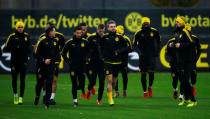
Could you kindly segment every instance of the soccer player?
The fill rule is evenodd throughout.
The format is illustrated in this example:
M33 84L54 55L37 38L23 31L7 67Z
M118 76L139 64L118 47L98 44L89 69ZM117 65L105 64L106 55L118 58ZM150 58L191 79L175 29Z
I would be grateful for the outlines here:
M63 59L64 57L65 62L69 64L70 75L72 82L72 92L74 104L75 107L79 106L78 105L77 94L77 90L84 88L84 86L85 74L84 76L85 71L86 55L88 51L88 43L86 39L82 38L82 31L81 27L76 27L74 30L74 37L67 41L63 49L62 53ZM77 84L78 80L79 82L79 87ZM68 59L67 54L68 52L69 57Z
M172 85L174 90L173 92L173 96L176 100L177 99L178 91L177 84L178 86L178 81L180 77L178 70L178 64L176 64L177 62L176 52L176 48L174 47L176 42L175 39L175 37L173 37L173 38L169 40L167 44L166 53L169 58L169 62L171 69L171 74L173 81L172 80Z
M30 38L28 34L24 30L24 23L19 21L19 22L16 23L16 29L15 33L10 34L6 42L4 49L5 52L10 52L11 54L11 67L12 81L12 85L14 96L14 104L21 104L23 103L23 99L25 86L25 79L27 66L29 54L31 53L32 47ZM17 80L19 74L20 76L20 96L18 100L17 85Z
M147 98L148 97L147 92L146 73L150 74L149 75L149 85L148 89L149 93L149 97L153 97L152 86L154 79L154 74L156 58L158 56L160 48L160 43L161 41L160 36L158 30L150 26L150 18L146 17L143 17L142 20L142 28L138 31L135 34L133 41L134 46L139 54L139 67L141 74L141 81L144 93L143 98Z
M38 42L36 47L35 52L36 57L39 64L39 68L41 68L37 71L41 73L40 77L42 81L42 85L45 79L46 83L44 84L46 88L46 89L45 108L48 109L50 104L50 98L52 90L52 84L53 78L55 71L56 65L61 61L60 57L60 53L59 49L58 42L56 39L56 31L54 26L51 26L47 28L45 34L46 32L46 36L42 37Z
M105 64L104 65L105 74L106 74L108 79L107 82L108 101L108 102L111 107L112 105L113 107L114 103L112 96L112 91L115 87L117 79L113 79L113 77L117 77L117 72L119 69L117 68L120 68L120 64L122 64L121 58L120 58L123 53L127 52L128 48L126 40L120 35L116 34L116 22L112 20L110 20L109 22L108 20L107 26L109 33L104 35L104 36L101 41L101 45L104 61Z
M194 45L193 52L193 70L190 76L191 78L191 83L193 94L195 97L196 95L196 91L194 85L196 84L197 78L197 71L196 64L200 56L201 52L201 48L199 39L196 35L192 34L191 35ZM185 26L186 29L190 32L191 32L191 28L190 24L187 23Z
M194 44L191 36L189 32L185 28L185 21L182 19L185 18L181 16L176 18L176 29L177 37L174 39L176 40L176 44L174 46L176 49L177 62L180 73L181 88L182 86L183 88L183 89L185 100L182 100L178 105L178 106L182 106L186 104L188 102L187 107L192 107L197 105L197 101L196 101L194 96L192 90L191 86L189 82L190 75L192 71L193 63L193 52Z
M57 87L57 83L59 68L59 64L56 65L55 75L53 77L52 89L52 93L50 98L51 102L51 104L55 105L56 103L54 99ZM37 105L39 100L40 94L40 90L41 92L40 88L43 88L37 83L39 83L41 79L38 77L40 77L38 71L39 67L38 64L36 64L37 68L36 67L37 71L36 70L37 77L36 75L37 79L36 91L36 95L34 104ZM59 50L61 54L61 52L65 44L65 42L64 35L62 33L58 32L56 32L56 36L55 37L57 38L55 38L58 42ZM55 25L51 22L48 22L46 25L45 29L50 28L48 27L53 26ZM43 89L43 103L45 99L44 100L46 92L45 87L44 86ZM40 38L45 37L46 37L46 33L43 33L40 37Z
M88 71L90 76L88 88L87 95L87 99L90 100L91 98L91 91L96 90L94 89L93 88L96 83L97 75L99 79L99 84L98 97L97 104L102 104L101 101L103 95L104 89L105 78L104 67L104 63L102 58L101 45L101 41L103 37L105 30L105 25L103 24L99 24L96 30L97 30L97 32L92 34L89 38L88 36L89 47L90 49L88 54L90 55L88 56L90 60L89 63L89 69Z
M124 27L121 25L120 25L116 27L116 33L117 33L123 36L124 38L127 42L127 46L129 47L129 51L122 54L121 56L122 60L122 64L120 66L119 70L121 71L123 80L123 97L126 97L127 96L126 89L127 91L128 76L127 74L128 70L127 63L128 65L128 53L130 53L133 49L132 44L130 38L125 35L124 32ZM115 98L118 98L119 96L118 85L118 81L117 77L113 77L116 78L117 82L116 85L115 90L116 94L115 92Z
M92 34L87 33L87 27L86 23L80 23L79 27L80 26L82 30L82 38L86 39L87 41L87 38ZM90 59L87 58L85 69L85 72L88 78L89 82L91 81L91 75L92 73L88 71L90 70L89 61L88 60ZM82 95L81 94L80 98L84 98L88 96L85 94L85 79L84 81L84 85L82 89L81 87ZM91 91L94 96L95 93L95 89L96 88L92 87Z

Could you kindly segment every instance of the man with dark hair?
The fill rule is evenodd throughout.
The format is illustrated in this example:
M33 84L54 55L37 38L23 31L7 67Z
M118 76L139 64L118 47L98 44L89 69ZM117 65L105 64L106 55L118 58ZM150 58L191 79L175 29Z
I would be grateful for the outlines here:
M46 83L44 84L46 87L46 93L45 104L45 108L48 109L50 104L50 98L52 90L52 83L56 65L59 64L60 60L60 53L59 49L58 42L55 38L56 34L56 31L54 26L51 26L47 28L45 33L47 34L41 38L38 42L35 50L35 54L37 59L38 64L39 62L39 67L38 72L41 79L41 82L39 86L42 86L45 79ZM41 88L38 88L40 89L40 90L36 92L40 92Z
M15 33L10 34L6 42L4 49L5 52L10 52L11 54L11 66L12 82L12 86L14 94L14 104L21 104L23 103L23 99L25 87L25 83L26 69L28 61L28 57L31 52L31 47L32 49L31 42L29 35L24 30L24 23L19 21L19 22L16 23L16 29ZM18 101L17 85L17 82L18 74L20 74L20 96Z
M88 43L86 39L82 38L82 31L81 27L76 27L74 30L74 37L67 41L63 49L62 53L63 59L64 57L65 62L69 64L70 75L72 82L72 92L74 104L75 108L76 107L78 106L77 95L77 90L84 88L84 83L85 77L84 72L85 74L85 69L86 55L88 51ZM77 81L79 81L79 86L77 85ZM68 57L67 58L67 53L70 56Z
M59 63L58 65L57 63L56 68L54 75L55 74L53 77L52 90L51 98L50 96L51 102L52 104L56 104L56 102L54 100L55 95L57 87L57 83L59 68ZM61 54L61 52L65 44L65 42L64 35L62 33L58 32L56 32L56 34L55 38L58 42L59 50ZM37 88L42 88L37 86L40 85L37 83L41 80L38 75L38 71L39 67L37 63L36 68L37 66L36 70L37 69L36 73L37 74L36 78L37 76L37 80L36 90L38 90ZM40 92L36 92L36 96L34 104L37 105L38 103L39 98L40 96ZM55 27L55 26L52 22L48 22L46 25L45 29L49 28L51 26ZM43 101L45 100L44 98L46 93L45 88L44 86L43 89ZM40 38L45 37L46 37L46 33L43 33L40 37ZM61 62L63 61L61 57Z
M123 97L126 97L127 96L126 89L127 91L128 76L127 74L128 70L127 66L128 62L128 53L132 52L133 49L132 44L130 38L125 35L124 32L124 27L121 25L120 25L116 27L116 33L117 33L123 36L123 38L127 41L127 45L129 48L128 52L126 52L121 55L122 63L120 66L119 71L117 71L117 72L121 71L123 80ZM118 81L117 77L112 77L115 78L116 78L117 81L115 89L115 98L118 98L119 96L118 85Z
M88 36L89 47L90 49L88 54L90 55L88 57L89 61L89 65L88 72L90 77L89 82L87 94L87 99L90 100L91 98L91 91L95 90L93 88L96 83L97 75L99 79L99 84L98 97L97 104L101 105L101 100L103 95L104 87L105 78L104 69L104 63L102 58L101 45L101 41L103 37L105 30L105 25L103 24L99 24L96 30L97 32L92 34L89 38Z
M89 35L90 37L90 33L87 32L87 27L86 23L80 23L79 27L80 26L82 30L82 37L86 39Z
M87 39L90 35L87 31L87 27L86 23L80 23L79 27L80 26L82 30L82 38L85 38L87 41ZM88 58L87 58L85 70L87 71L85 72L87 76L89 81L91 80L91 76L89 71L90 67L88 63L89 63L88 60ZM82 93L82 96L79 97L84 98L87 96L85 93L85 87L81 89ZM91 91L94 96L95 93L95 89L96 88L92 87ZM84 87L85 85L85 80L84 82Z
M112 105L113 107L114 103L112 96L112 92L115 87L116 83L117 80L112 77L117 77L117 72L120 65L121 64L122 64L121 58L120 58L123 53L127 52L129 48L125 39L120 35L116 34L116 22L112 20L110 20L109 22L108 20L107 26L109 33L104 35L104 36L101 41L101 45L104 61L105 64L104 65L105 74L106 74L108 79L107 82L108 101L108 102L111 107Z
M148 89L149 93L149 97L153 97L152 86L154 79L154 73L156 61L156 57L158 56L160 48L160 36L158 30L150 26L150 19L147 17L143 17L142 20L142 28L138 31L135 34L133 41L134 46L139 54L139 67L141 74L141 81L144 93L143 96L143 98L147 98L148 97L147 92L146 73L150 74L149 75L149 85Z

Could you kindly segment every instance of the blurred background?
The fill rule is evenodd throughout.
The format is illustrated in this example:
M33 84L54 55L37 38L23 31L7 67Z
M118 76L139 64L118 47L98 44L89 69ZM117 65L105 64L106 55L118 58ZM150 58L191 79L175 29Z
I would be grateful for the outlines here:
M7 8L14 9L61 9L139 9L164 8L210 8L210 1L208 0L0 0L0 8L2 8L9 9Z

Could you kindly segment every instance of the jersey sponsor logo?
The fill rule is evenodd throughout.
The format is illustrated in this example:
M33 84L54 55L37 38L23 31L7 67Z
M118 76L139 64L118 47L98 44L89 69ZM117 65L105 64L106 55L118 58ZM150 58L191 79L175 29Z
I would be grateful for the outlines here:
M25 37L25 41L29 40L27 39L29 38Z
M117 38L116 36L115 41L118 42L119 40L118 36Z
M142 17L141 14L140 14L137 12L132 12L128 14L125 19L125 25L127 29L131 32L135 32L141 28L141 21Z

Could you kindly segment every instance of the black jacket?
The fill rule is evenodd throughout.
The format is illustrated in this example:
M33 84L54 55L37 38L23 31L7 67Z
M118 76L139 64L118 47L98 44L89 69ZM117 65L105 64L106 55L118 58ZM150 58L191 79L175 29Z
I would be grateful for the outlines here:
M51 64L49 65L52 65L59 64L59 63L61 60L59 49L58 42L55 38L52 38L48 36L44 36L38 41L35 51L35 55L37 59L37 63L43 65L45 65L45 60L47 59L51 59Z
M59 32L56 32L56 34L55 38L58 42L59 50L61 52L65 44L65 39L63 34ZM44 33L39 37L42 38L44 36L46 36L46 33Z
M158 56L160 49L160 43L161 41L159 33L157 29L150 27L146 28L142 27L142 29L141 29L135 33L134 39L133 40L133 44L135 48L139 54L141 56L145 57L150 58Z
M173 66L171 65L176 66L177 61L176 56L176 49L174 45L174 47L169 47L169 44L172 43L175 45L176 43L176 42L175 38L170 39L167 43L166 50L166 55L169 59L170 65Z
M28 34L29 33L23 32L24 33L20 33L17 31L14 33L10 34L6 42L4 49L5 52L10 52L11 54L11 62L16 63L24 62L24 63L28 61L28 57L29 55L32 51L31 39L30 38Z
M78 39L78 38L75 37L77 36L73 36L73 38L67 41L63 49L62 54L63 57L66 63L67 62L70 66L71 67L75 67L79 66L84 65L86 61L86 57L88 52L88 41L83 38Z
M87 40L88 40L89 44L89 48L88 59L90 59L90 62L95 63L99 61L102 61L103 57L101 50L101 41L103 37L101 37L98 33L94 33L90 36L89 36Z
M192 34L191 36L194 44L194 48L192 49L193 51L193 62L196 63L200 56L201 52L201 47L200 42L198 37Z
M126 40L128 49L127 52L122 53L122 62L127 64L128 62L128 53L132 52L133 50L133 48L130 38L125 35L123 35L123 38Z
M124 36L119 35L114 32L110 32L110 33L105 34L102 39L101 42L101 48L104 60L105 63L114 64L121 64L122 62L122 54L128 52L129 50L129 46L127 45L127 41L122 37Z
M177 32L177 37L175 37L175 39L176 43L180 43L180 48L176 48L176 53L177 63L181 65L183 65L185 63L192 63L193 61L193 48L195 47L195 43L194 43L192 38L190 32L188 31L183 27L181 28L176 28L178 29Z

